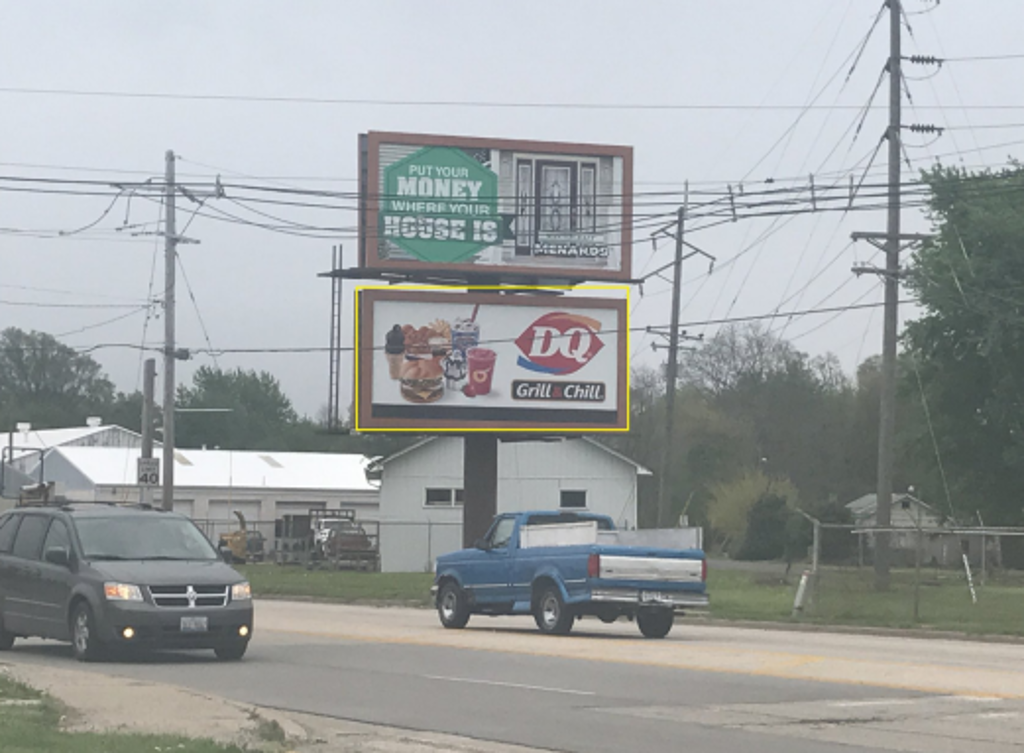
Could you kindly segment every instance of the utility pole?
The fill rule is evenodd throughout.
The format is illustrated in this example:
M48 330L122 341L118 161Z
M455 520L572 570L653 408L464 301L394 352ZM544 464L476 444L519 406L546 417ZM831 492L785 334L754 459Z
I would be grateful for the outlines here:
M166 153L165 200L165 274L164 307L165 338L164 347L163 453L162 468L162 507L166 510L172 510L174 497L175 401L175 361L177 356L175 341L175 283L177 252L177 243L175 205L176 196L175 173L175 154L169 149Z
M674 406L677 387L678 368L679 324L681 297L681 283L685 225L685 215L688 202L688 183L685 190L683 207L678 210L675 237L675 256L673 268L672 307L671 311L666 378L666 394L665 435L659 484L657 527L662 528L666 526L670 503L667 479L671 465L671 455L674 442Z
M902 88L901 55L902 17L901 0L888 0L890 17L890 54L888 66L890 103L888 133L888 209L885 248L886 262L884 278L884 317L878 466L877 480L876 526L887 529L891 523L895 421L896 367L898 324L899 263L901 207L901 118ZM887 530L876 533L874 566L876 589L883 590L889 587L890 535Z
M680 332L679 325L681 302L682 268L683 261L697 254L704 255L713 262L713 256L685 241L685 224L688 207L689 186L687 181L684 187L684 205L678 209L673 236L675 241L672 284L672 307L668 332L659 332L659 328L651 327L648 331L668 338L667 350L668 358L666 371L665 418L665 433L659 478L659 488L657 514L657 527L667 527L671 496L668 479L672 462L675 434L675 402L678 374L678 357L681 339L693 340L702 338L687 337L686 332ZM686 247L694 249L690 254L683 254ZM660 346L655 343L653 347L656 351ZM667 229L658 233L667 233Z
M928 239L927 235L901 233L901 199L902 61L901 41L903 17L902 0L888 0L890 26L890 53L887 67L889 78L889 121L886 133L888 144L888 207L886 233L856 232L851 235L854 240L867 240L885 252L886 261L884 269L862 266L852 268L856 274L871 273L882 275L884 282L884 313L878 458L877 467L876 510L874 556L875 586L879 591L888 589L890 582L890 537L894 459L899 288L900 275L900 254L906 241L912 243ZM935 126L911 126L912 130L936 132Z
M155 359L149 358L144 361L143 388L143 400L141 421L142 437L141 457L145 459L153 458L154 410L154 402L156 367ZM140 501L144 504L152 504L152 488L144 484L140 489Z

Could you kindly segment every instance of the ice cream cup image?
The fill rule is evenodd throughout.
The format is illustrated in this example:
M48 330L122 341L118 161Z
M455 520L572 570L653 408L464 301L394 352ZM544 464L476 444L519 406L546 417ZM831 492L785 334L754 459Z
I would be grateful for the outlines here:
M487 395L491 390L496 354L493 350L487 348L475 347L469 349L467 354L469 378L468 387L474 395Z

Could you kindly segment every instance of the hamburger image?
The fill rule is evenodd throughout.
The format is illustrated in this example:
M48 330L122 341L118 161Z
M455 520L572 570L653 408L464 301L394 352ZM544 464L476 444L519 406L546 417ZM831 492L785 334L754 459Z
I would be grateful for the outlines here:
M434 403L444 395L444 371L439 358L424 358L414 360L408 360L402 364L400 384L401 394L404 399L413 403Z

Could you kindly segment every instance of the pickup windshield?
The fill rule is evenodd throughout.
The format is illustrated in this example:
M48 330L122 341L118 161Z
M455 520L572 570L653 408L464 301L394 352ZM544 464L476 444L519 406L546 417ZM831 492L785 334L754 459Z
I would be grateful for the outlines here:
M128 517L91 517L75 520L85 559L100 560L218 560L218 554L206 538L191 521L179 518L141 515Z

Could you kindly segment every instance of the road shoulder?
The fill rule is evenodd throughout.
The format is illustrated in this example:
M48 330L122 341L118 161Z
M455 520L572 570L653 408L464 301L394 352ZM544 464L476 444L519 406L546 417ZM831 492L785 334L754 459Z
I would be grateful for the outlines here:
M457 751L461 753L530 753L531 749L453 736L373 725L243 704L177 686L103 674L101 666L90 669L54 667L19 661L13 656L6 656L0 669L14 679L51 696L67 708L61 724L67 732L104 732L182 735L236 745L246 750L285 751L292 753L384 753L435 753L441 751Z

